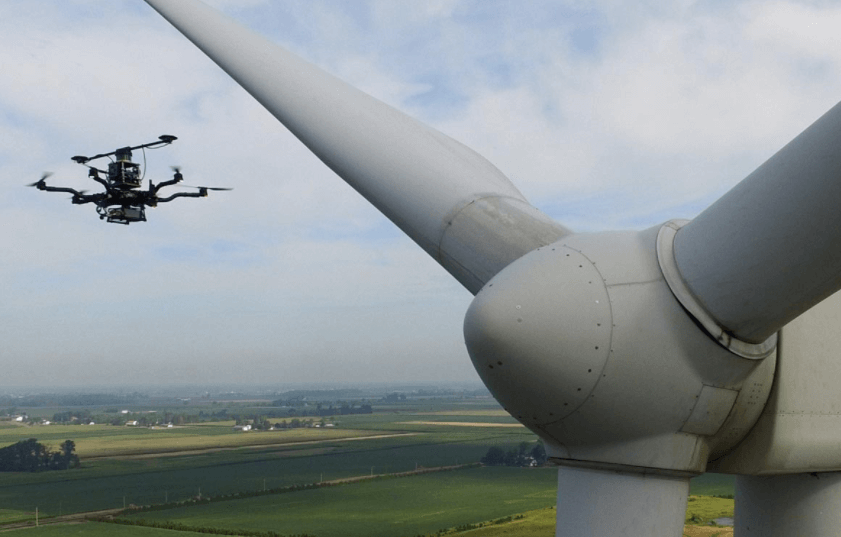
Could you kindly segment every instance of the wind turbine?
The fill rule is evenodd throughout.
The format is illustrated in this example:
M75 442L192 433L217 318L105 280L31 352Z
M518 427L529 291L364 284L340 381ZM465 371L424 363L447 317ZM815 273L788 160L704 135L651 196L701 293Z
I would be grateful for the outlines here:
M640 232L574 233L535 209L499 170L467 147L335 78L195 0L145 0L249 92L316 155L406 233L475 296L464 321L465 344L480 376L503 407L545 441L551 460L559 465L557 536L681 536L690 477L709 471L737 474L736 536L838 535L841 512L841 366L837 333L841 320L841 242L841 107L836 106L691 222L674 220Z

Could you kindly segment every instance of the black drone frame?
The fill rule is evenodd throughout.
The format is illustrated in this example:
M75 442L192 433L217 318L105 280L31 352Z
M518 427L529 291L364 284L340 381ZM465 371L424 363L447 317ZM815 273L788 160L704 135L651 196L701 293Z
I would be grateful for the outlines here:
M67 187L56 187L47 185L46 180L51 174L46 172L40 180L30 185L43 191L68 193L72 195L71 202L75 204L94 203L100 218L110 223L129 224L133 222L146 221L145 207L155 207L160 203L166 203L180 197L206 197L209 190L232 190L228 188L208 187L201 186L188 188L196 188L199 192L178 192L166 197L158 197L158 192L163 188L181 183L183 177L178 167L173 167L173 179L155 185L150 179L147 190L140 189L143 179L139 164L131 162L132 150L143 149L145 161L145 149L152 149L171 144L177 137L170 135L161 135L157 141L130 147L124 147L108 153L98 154L92 157L74 156L72 160L89 168L89 177L103 186L106 191L93 194ZM98 169L87 163L105 157L111 158L107 171Z

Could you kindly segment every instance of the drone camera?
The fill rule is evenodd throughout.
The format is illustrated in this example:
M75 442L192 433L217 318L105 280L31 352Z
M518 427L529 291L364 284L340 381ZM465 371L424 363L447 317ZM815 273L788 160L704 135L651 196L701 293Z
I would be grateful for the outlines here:
M97 208L97 212L100 214L100 218L105 220L110 223L115 223L127 225L133 222L137 222L146 221L145 210L141 204L137 206L124 206L108 208Z

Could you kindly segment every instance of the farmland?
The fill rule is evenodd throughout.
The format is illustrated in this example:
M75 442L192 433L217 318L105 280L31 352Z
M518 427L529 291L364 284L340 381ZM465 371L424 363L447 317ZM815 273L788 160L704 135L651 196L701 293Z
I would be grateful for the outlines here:
M553 469L489 468L471 468L462 470L420 475L411 477L362 482L346 486L319 488L299 492L191 506L132 515L147 520L167 520L194 526L298 533L304 529L321 537L356 535L380 537L433 533L439 529L506 516L554 504L556 492L556 473Z
M41 518L108 509L130 508L118 518L148 526L119 526L99 522L70 526L43 527L49 532L62 528L78 535L162 535L165 530L147 525L181 524L180 528L215 528L293 534L411 536L501 519L483 530L504 532L506 527L534 528L534 535L552 535L538 528L554 524L553 512L557 474L554 469L474 466L492 445L510 451L523 442L533 445L537 438L486 397L444 397L375 404L373 413L330 416L331 427L234 432L234 420L197 422L173 427L145 427L102 425L0 425L0 447L31 436L50 446L73 438L83 467L68 471L0 474L0 525L33 518L36 507ZM693 495L732 495L732 479L725 476L704 476L693 482ZM231 408L246 415L271 412L262 401L231 403ZM459 466L454 470L399 477L390 476L419 469ZM368 479L338 486L316 486L362 476ZM697 517L707 516L700 508L705 500L695 503ZM727 503L712 508L727 512ZM135 511L132 506L159 506Z

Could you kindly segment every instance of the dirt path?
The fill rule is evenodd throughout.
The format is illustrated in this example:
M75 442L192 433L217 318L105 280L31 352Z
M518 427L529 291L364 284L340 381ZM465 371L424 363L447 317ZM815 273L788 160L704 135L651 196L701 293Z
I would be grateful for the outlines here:
M118 508L96 511L70 514L46 518L38 520L38 525L42 526L63 523L81 523L92 517L107 516L112 516L121 513L123 509ZM0 526L0 532L4 532L29 527L36 527L35 519L25 521L6 524Z

